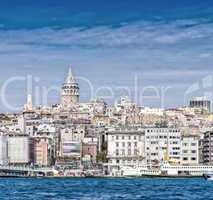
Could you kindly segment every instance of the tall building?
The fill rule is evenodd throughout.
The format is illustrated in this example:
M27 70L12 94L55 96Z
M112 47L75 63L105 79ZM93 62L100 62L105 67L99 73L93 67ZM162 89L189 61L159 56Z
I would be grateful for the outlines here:
M212 111L211 110L211 101L207 100L207 98L205 97L195 97L191 100L190 101L190 107L192 108L196 108L204 110L208 112Z
M44 138L40 137L36 137L38 138L34 138L34 164L41 166L47 166L49 164L48 160L49 156L48 151L48 143L47 138L43 137Z
M7 136L3 135L0 135L0 165L4 165L9 163L6 162L8 162L8 158L7 153L8 155L7 148Z
M12 136L8 138L8 155L9 163L16 164L26 164L30 163L31 160L30 155L30 140L28 136Z
M61 98L61 103L64 109L70 108L73 105L79 102L79 88L78 83L77 83L70 67L69 72L67 78L65 82L62 87Z
M213 164L213 133L212 131L208 131L204 133L204 137L202 141L203 143L203 156L202 154L203 159L203 163L206 164Z

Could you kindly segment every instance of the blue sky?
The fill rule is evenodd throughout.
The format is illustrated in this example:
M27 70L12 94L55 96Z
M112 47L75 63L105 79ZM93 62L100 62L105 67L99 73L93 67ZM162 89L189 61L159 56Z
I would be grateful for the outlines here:
M173 107L185 104L184 94L188 91L186 99L196 95L203 95L201 81L207 78L211 83L204 92L211 93L213 84L211 79L213 68L213 1L205 1L173 0L166 1L160 0L156 1L152 0L148 1L139 0L93 1L57 1L51 0L29 1L0 1L0 84L4 85L5 81L14 76L24 76L31 75L40 79L34 86L41 87L60 86L63 82L69 65L73 65L73 70L77 76L84 77L90 80L96 90L100 87L111 87L117 96L122 95L122 91L118 91L118 87L128 87L134 94L134 76L138 76L138 92L142 91L146 87L156 87L160 92L162 88L169 87L164 102L164 107ZM6 99L14 106L21 106L26 100L26 83L19 81L9 86L6 92ZM84 82L80 81L81 91L81 102L89 101L88 87ZM138 103L149 106L158 107L162 105L159 99L149 98ZM51 92L48 103L59 103L59 93ZM1 100L1 111L7 111L8 109ZM190 89L196 84L200 85L195 90ZM109 104L114 100L110 99Z

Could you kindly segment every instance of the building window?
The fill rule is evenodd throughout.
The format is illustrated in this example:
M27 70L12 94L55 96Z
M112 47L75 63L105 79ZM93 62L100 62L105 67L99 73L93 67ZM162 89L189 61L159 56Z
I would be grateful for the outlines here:
M117 148L116 152L116 156L120 155L119 154L119 150Z
M131 147L131 142L128 142L128 147Z
M134 145L134 147L137 147L137 142L135 142Z
M184 157L183 160L186 161L189 159L186 157Z
M138 150L136 149L134 149L134 155L138 155Z
M128 155L131 155L131 149L128 149Z
M119 142L116 142L116 147L119 147Z
M119 138L119 136L116 136L116 140L120 139Z
M156 141L151 141L151 144L158 144L158 142Z
M126 139L124 138L126 137L122 136L122 140Z
M196 150L192 150L191 153L196 153Z
M122 142L122 146L125 147L125 142Z

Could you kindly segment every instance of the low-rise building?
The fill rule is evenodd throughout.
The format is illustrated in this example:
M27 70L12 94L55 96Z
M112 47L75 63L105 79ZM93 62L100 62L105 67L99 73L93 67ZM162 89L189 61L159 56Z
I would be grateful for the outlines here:
M199 162L199 137L195 135L184 135L182 136L181 145L181 149L182 159L181 164L186 165L191 165L198 164Z

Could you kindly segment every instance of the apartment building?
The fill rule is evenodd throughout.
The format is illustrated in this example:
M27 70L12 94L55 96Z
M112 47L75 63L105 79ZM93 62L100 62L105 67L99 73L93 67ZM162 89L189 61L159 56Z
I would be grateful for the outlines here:
M144 131L132 130L113 130L107 132L107 150L108 148L107 156L109 164L109 165L113 166L120 165L132 165L130 166L142 164L144 161L145 154L144 141Z

